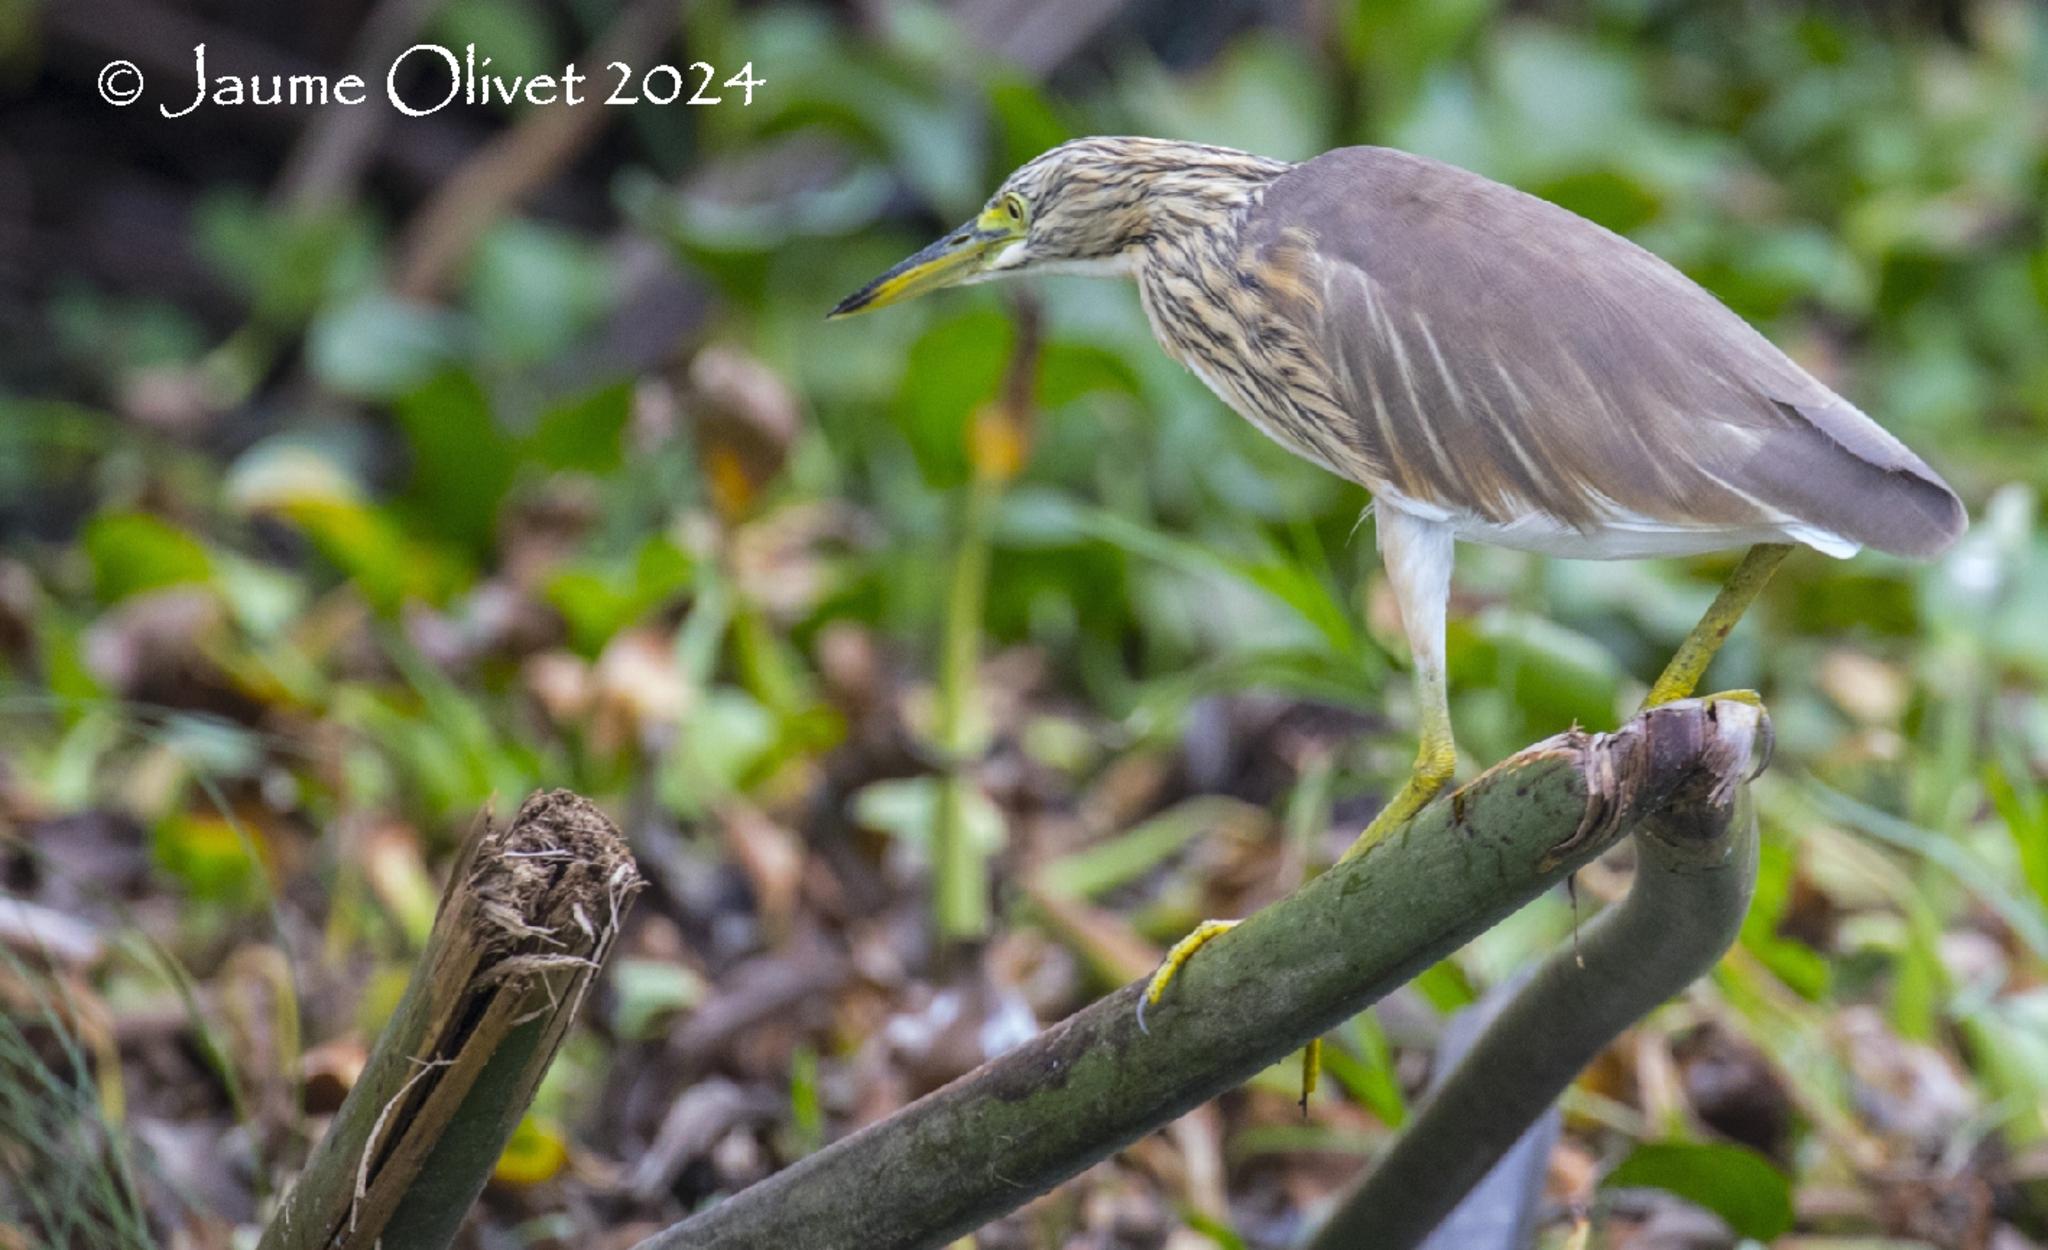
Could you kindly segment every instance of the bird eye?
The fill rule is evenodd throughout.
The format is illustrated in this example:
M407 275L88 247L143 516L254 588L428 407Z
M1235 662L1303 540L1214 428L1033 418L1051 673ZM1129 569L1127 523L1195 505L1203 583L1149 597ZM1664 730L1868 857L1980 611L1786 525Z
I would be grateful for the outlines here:
M1026 209L1023 199L1014 193L1005 196L1002 202L1002 212L1012 221L1020 223L1024 221Z

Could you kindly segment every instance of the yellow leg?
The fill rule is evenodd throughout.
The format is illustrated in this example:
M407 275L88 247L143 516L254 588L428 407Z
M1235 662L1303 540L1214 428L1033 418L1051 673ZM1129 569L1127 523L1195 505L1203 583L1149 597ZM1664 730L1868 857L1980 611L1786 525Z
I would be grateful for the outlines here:
M1750 549L1698 623L1658 677L1645 700L1645 708L1691 697L1716 653L1777 568L1794 548L1785 544L1758 544Z
M1347 850L1341 860L1348 861L1368 851L1423 810L1453 776L1456 755L1447 700L1444 639L1453 547L1452 532L1438 523L1420 521L1396 509L1383 508L1378 519L1379 546L1413 656L1420 725L1420 747L1411 776Z
M1342 857L1347 860L1364 852L1419 813L1453 776L1456 757L1449 714L1444 667L1444 630L1453 552L1453 532L1441 523L1419 519L1396 508L1382 507L1378 515L1377 531L1380 549L1414 658L1421 723L1421 744L1413 774ZM1142 1030L1146 1008L1157 1003L1180 968L1205 944L1236 925L1237 921L1204 921L1170 950L1139 1000L1138 1018ZM1304 1112L1320 1071L1321 1047L1319 1038L1307 1046L1303 1059L1301 1100Z
M1448 592L1450 537L1448 532L1388 510L1380 518L1380 541L1416 661L1416 684L1421 716L1420 748L1412 774L1341 858L1346 862L1364 853L1417 816L1451 779L1457 763L1443 665L1443 614ZM1649 707L1689 697L1722 644L1792 547L1781 544L1759 544L1750 550L1652 687L1644 706ZM1237 925L1238 921L1206 920L1174 945L1150 980L1138 1006L1138 1025L1145 1030L1145 1008L1157 1004L1175 975L1200 948ZM1304 1112L1320 1071L1321 1041L1312 1040L1303 1053L1301 1102ZM1748 692L1731 692L1727 697L1756 697Z
M1422 703L1421 744L1412 774L1340 858L1344 863L1367 851L1419 814L1450 780L1455 770L1456 752L1450 721L1444 677L1440 669L1418 670L1417 687Z

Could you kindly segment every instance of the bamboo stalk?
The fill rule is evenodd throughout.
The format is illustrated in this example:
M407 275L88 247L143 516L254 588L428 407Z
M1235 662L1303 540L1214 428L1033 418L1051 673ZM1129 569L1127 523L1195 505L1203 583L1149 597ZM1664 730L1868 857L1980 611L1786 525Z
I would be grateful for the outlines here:
M687 1247L900 1250L940 1246L1044 1191L1298 1049L1510 913L1646 820L1722 822L1748 768L1759 712L1742 703L1686 701L1648 710L1611 734L1568 733L1531 747L1483 775L1366 853L1336 867L1206 946L1181 972L1142 1033L1135 1018L1140 983L1109 995L1032 1040L878 1123L640 1244L637 1250L682 1250Z
M403 998L323 1140L265 1230L259 1250L438 1250L450 1243L532 1097L619 931L620 920L641 882L622 837L594 804L564 790L532 795L506 827L482 821L459 856L426 946Z
M1744 790L1723 799L1664 809L1635 829L1636 876L1626 900L1595 918L1575 947L1555 951L1504 1007L1414 1117L1386 1157L1344 1198L1310 1245L1310 1250L1348 1250L1361 1246L1398 1250L1420 1244L1578 1074L1623 1030L1710 969L1737 936L1754 890L1758 850L1755 816Z

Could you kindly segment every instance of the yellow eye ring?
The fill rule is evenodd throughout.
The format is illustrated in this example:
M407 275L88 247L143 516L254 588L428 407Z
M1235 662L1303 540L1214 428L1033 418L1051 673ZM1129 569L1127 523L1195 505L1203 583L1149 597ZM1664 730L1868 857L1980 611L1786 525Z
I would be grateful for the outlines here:
M1012 221L1020 225L1026 222L1028 215L1028 207L1022 197L1015 193L1008 193L1003 198L1001 205L1003 213Z

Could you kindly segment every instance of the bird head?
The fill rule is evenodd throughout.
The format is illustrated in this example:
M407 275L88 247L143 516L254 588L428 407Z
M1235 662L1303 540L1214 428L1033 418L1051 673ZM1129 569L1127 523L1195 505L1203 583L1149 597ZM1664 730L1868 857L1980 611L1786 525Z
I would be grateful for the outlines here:
M1263 183L1287 166L1229 149L1147 138L1100 137L1068 141L1015 170L973 219L893 267L836 306L829 315L837 318L899 302L933 290L1025 272L1121 273L1130 271L1135 253L1164 223L1183 227L1224 216L1250 178Z

